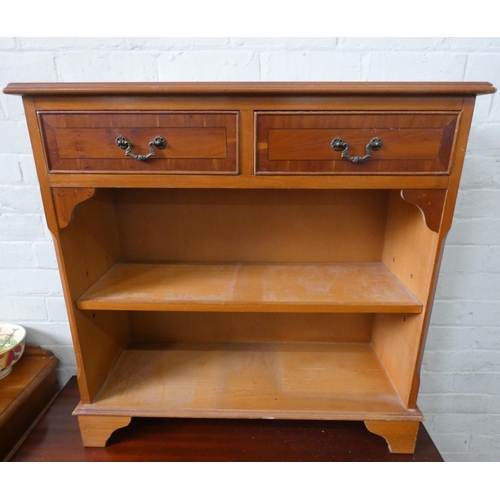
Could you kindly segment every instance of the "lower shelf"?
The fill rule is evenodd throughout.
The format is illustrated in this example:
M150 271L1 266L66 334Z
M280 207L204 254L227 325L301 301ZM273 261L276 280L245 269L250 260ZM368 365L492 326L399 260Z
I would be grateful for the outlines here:
M335 344L317 343L207 343L179 342L155 347L124 350L109 375L105 384L92 404L80 404L74 412L79 415L233 418L319 419L340 420L423 420L420 411L405 409L370 344L364 343L339 343Z

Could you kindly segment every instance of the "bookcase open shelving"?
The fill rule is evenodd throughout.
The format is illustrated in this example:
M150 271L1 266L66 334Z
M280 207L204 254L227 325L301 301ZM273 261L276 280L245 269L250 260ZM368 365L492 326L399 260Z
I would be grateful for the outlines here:
M104 446L113 431L128 424L132 417L347 419L364 421L368 429L386 438L392 452L412 453L422 415L416 405L420 366L444 240L451 224L475 97L495 90L487 83L399 84L298 83L214 84L10 84L4 92L23 95L48 226L54 237L76 353L81 401L76 410L85 446Z

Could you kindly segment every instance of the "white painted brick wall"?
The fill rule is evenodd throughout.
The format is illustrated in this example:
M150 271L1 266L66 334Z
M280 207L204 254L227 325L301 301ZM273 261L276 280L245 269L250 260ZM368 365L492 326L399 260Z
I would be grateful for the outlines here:
M11 38L0 38L0 86L19 81L274 81L306 80L371 81L489 81L500 89L500 38L157 38ZM500 455L500 95L478 97L454 223L448 238L423 364L420 406L427 418L426 425L445 460L498 461ZM52 350L62 361L58 372L61 383L77 372L51 237L46 227L20 98L0 95L0 321L17 321L27 327L30 342Z

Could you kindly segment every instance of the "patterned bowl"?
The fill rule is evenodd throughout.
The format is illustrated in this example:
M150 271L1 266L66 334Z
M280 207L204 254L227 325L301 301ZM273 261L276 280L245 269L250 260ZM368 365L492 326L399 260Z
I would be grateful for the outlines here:
M24 352L26 332L24 328L18 325L8 324L0 324L0 379L6 377L12 370L13 365L18 361Z

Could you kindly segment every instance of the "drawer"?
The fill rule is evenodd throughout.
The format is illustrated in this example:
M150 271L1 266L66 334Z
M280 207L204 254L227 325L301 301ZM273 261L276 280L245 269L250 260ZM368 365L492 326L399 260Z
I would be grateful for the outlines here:
M449 172L449 163L459 115L450 113L387 113L375 112L355 113L307 112L273 113L256 112L255 116L256 126L256 153L255 174L445 174ZM381 140L372 142L375 146L367 148L368 143L377 138ZM363 159L370 149L372 156ZM342 157L343 153L351 158ZM337 138L336 144L331 143Z
M237 174L237 134L238 112L133 112L39 112L38 116L44 138L49 171L54 172L142 172L205 174ZM158 136L164 139L155 141Z

